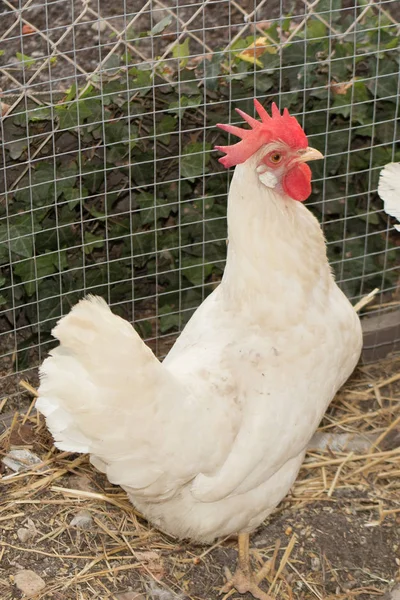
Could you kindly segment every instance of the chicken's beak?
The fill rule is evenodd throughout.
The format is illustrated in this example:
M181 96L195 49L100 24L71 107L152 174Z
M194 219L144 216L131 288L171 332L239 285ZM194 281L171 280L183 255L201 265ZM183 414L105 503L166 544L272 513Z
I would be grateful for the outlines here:
M311 147L310 147L305 148L298 151L299 157L298 161L303 162L307 162L324 158L323 154L319 151L318 150Z

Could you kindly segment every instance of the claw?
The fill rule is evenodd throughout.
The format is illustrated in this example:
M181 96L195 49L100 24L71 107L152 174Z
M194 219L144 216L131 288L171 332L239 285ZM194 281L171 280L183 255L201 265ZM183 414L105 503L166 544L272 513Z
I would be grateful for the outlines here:
M220 595L229 593L234 588L241 594L249 593L258 600L274 600L271 596L264 592L257 584L256 577L253 573L246 573L240 569L240 566L233 576L223 587L220 591Z
M258 585L265 576L267 569L266 565L260 570L258 574L254 574L251 568L249 554L249 534L239 534L238 540L239 544L238 565L235 573L232 577L228 570L228 580L221 590L219 594L228 594L234 587L240 594L249 593L258 600L274 600L271 596L264 592Z

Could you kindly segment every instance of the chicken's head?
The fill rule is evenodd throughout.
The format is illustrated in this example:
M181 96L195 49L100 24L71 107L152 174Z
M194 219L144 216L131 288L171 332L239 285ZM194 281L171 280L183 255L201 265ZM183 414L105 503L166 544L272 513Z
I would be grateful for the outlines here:
M274 102L272 106L272 116L268 114L259 101L255 99L254 104L261 121L257 120L238 109L235 110L247 121L251 128L246 130L232 125L218 124L220 128L242 139L239 143L229 146L215 146L226 155L218 160L227 168L243 163L256 155L257 159L254 166L261 182L268 187L285 194L294 200L303 201L307 199L311 192L311 171L306 162L324 157L318 150L309 147L306 135L297 120L291 116L285 107L282 115Z

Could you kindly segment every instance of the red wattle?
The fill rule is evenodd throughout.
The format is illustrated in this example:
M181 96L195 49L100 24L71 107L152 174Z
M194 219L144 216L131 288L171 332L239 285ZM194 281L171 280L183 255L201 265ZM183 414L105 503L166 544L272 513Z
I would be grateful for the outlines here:
M283 178L282 185L284 191L291 199L298 201L304 201L311 195L311 168L305 163L298 163L291 169L288 172Z

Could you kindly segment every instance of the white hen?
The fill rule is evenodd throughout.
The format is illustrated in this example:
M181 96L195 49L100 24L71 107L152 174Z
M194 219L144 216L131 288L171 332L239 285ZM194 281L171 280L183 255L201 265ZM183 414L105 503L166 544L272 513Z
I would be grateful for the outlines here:
M381 170L378 188L378 193L384 203L384 209L387 214L396 218L400 222L400 163L389 163ZM400 231L400 224L395 224L394 227L397 231Z
M241 592L250 591L256 598L268 598L257 586L248 563L248 536L271 512L291 488L302 462L307 444L332 398L355 367L361 350L361 329L357 314L335 283L327 261L324 238L317 220L302 204L311 191L311 173L305 162L323 156L307 146L307 137L295 119L273 107L272 119L256 100L261 123L239 111L252 126L250 130L221 126L243 139L236 145L222 148L228 155L220 160L227 166L236 165L228 200L229 242L226 267L221 285L200 305L162 365L127 322L112 313L103 300L91 297L80 302L56 327L53 334L61 343L43 364L37 408L45 415L58 449L90 453L93 464L126 490L133 504L157 527L173 536L206 542L235 533L239 533L239 569L230 584Z

